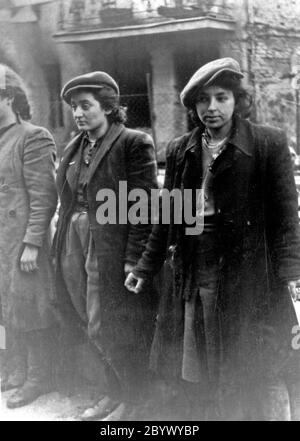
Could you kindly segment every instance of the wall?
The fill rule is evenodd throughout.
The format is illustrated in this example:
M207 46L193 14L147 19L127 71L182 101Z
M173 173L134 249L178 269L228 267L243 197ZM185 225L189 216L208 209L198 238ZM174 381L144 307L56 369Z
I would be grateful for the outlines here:
M14 11L1 11L0 42L0 62L6 63L16 70L24 80L27 86L33 115L32 122L46 127L51 130L55 137L58 145L61 146L63 137L61 106L59 94L60 90L60 71L57 48L52 36L56 30L59 8L59 0L48 3L42 4L26 10L21 8L18 12Z
M298 65L300 70L300 2L295 0L270 0L263 2L256 0L250 0L245 3L248 14L248 23L246 27L248 38L247 44L248 48L248 56L251 66L251 82L254 87L256 103L256 115L259 122L272 124L285 129L290 140L296 135L296 111L295 92L291 86L289 75Z

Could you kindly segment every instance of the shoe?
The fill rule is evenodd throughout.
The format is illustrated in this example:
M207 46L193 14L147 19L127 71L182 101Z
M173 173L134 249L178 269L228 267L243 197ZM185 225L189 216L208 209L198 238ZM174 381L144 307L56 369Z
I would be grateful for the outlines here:
M49 393L51 388L47 385L43 384L33 383L26 381L24 385L19 389L8 399L6 404L9 409L12 409L24 406L36 400L40 396Z
M1 382L1 392L5 392L12 389L22 387L26 380L26 377L24 376L10 375L7 379Z
M87 409L86 409L80 417L81 420L86 421L96 420L100 420L108 415L120 404L119 401L114 400L107 396L103 395L94 406Z
M127 403L122 402L108 415L100 421L129 421L131 420L130 416L133 415L133 409L131 405Z

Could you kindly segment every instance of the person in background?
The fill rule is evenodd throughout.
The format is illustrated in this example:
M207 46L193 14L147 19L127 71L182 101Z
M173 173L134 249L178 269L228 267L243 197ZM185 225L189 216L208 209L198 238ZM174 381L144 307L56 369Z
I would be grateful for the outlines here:
M25 87L21 78L8 66L0 64L0 224L0 266L1 280L0 287L1 321L5 327L7 339L6 348L6 367L1 376L1 391L17 388L7 401L7 407L12 408L23 406L31 402L41 395L50 391L52 387L51 356L53 345L54 329L57 325L51 304L54 297L54 282L50 256L50 241L49 226L57 204L57 193L55 183L55 166L56 148L53 138L47 130L30 123L30 108Z
M62 99L71 106L75 122L80 132L66 148L57 173L57 186L61 203L55 240L56 276L61 310L68 310L69 314L86 333L99 351L106 366L107 386L105 393L98 397L95 406L87 409L80 417L84 420L98 419L113 420L133 418L146 388L147 362L154 323L154 303L149 290L144 290L139 298L124 289L125 275L129 273L140 257L151 230L150 222L132 224L127 219L132 202L127 202L127 193L134 188L143 188L149 194L151 188L157 188L155 153L152 138L145 133L126 128L124 124L126 117L124 108L120 106L119 87L113 78L105 72L96 71L73 78L62 88ZM96 215L101 205L99 191L107 189L114 194L116 203L115 221L102 223ZM119 221L118 213L123 210L126 216L125 222ZM127 186L119 200L120 184Z
M161 299L156 329L151 354L151 368L167 380L174 379L182 386L188 402L181 416L190 419L298 419L300 390L299 375L299 353L291 347L293 325L297 324L291 297L296 301L300 300L298 286L300 282L300 243L296 192L289 150L284 132L276 128L255 124L246 119L250 112L251 98L242 85L243 74L237 61L231 58L221 58L206 64L196 71L181 93L182 104L188 109L196 123L195 129L172 141L168 147L165 184L165 189L201 189L204 197L203 218L204 227L201 234L187 235L185 225L161 224L154 227L143 255L127 278L125 284L128 289L138 294L146 281L161 268L165 259L166 274L169 274ZM194 198L194 207L197 214L197 202Z
M299 166L299 158L295 150L292 146L289 146L289 149L292 162L293 166L294 169L296 170Z

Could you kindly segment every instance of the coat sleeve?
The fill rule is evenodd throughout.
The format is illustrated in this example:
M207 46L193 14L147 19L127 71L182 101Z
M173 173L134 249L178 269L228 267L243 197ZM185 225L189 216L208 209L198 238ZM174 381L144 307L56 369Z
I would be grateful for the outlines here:
M144 252L134 269L133 272L137 277L148 278L154 276L161 268L166 258L169 227L171 227L167 224L160 223L153 226L153 228ZM170 191L172 190L174 174L174 157L175 147L173 142L171 141L167 148L166 157L166 170L165 175L164 188Z
M292 280L296 280L300 278L300 237L298 211L298 199L290 154L285 133L279 130L275 137L274 135L270 138L266 168L267 186L267 196L266 205L268 208L267 224L269 231L269 243L276 276L282 282L286 282Z
M55 183L55 164L56 150L54 141L49 132L45 129L36 127L38 128L27 134L24 145L23 158L23 173L25 185L28 194L29 202L29 216L25 235L23 241L25 243L41 247L50 223L51 219L55 212L57 201L57 193Z
M152 228L150 218L151 189L157 189L157 169L153 142L151 137L145 133L138 132L130 144L127 155L127 176L128 192L137 189L141 189L145 191L147 195L147 215L145 219L143 218L141 223L135 224L129 221L129 230L125 256L125 261L131 264L136 264L144 249ZM134 201L128 203L128 214L130 217L130 209L133 205Z

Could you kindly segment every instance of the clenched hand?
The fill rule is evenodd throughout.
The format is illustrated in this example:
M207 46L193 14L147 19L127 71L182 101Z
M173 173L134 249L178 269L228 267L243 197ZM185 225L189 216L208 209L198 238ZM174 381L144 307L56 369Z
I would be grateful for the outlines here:
M38 256L39 248L33 245L27 244L26 244L20 259L20 267L21 271L28 272L28 273L38 269L37 260Z

